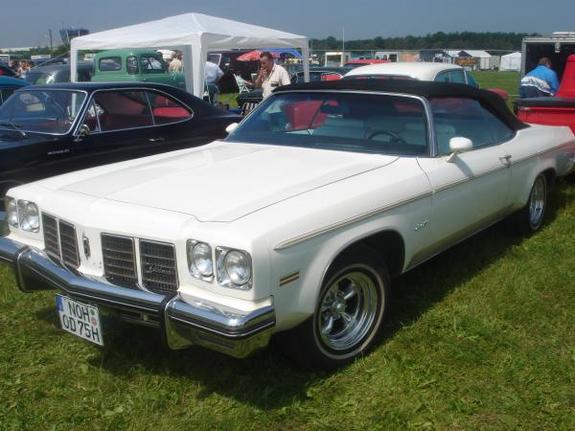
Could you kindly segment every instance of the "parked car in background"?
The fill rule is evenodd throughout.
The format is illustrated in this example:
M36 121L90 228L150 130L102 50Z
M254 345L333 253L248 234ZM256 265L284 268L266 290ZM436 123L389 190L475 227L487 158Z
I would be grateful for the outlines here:
M151 83L70 83L42 86L29 86L15 92L9 100L0 107L0 198L4 197L6 190L16 185L79 169L205 144L226 135L225 127L242 117L222 112L192 95L174 87Z
M365 66L365 65L380 64L388 63L389 61L385 59L352 59L345 63L344 66L350 68L355 68Z
M11 78L17 78L18 76L18 74L8 66L3 66L5 65L0 64L0 76L5 76Z
M458 65L445 63L435 63L397 62L395 63L375 64L356 68L345 75L344 79L393 79L406 80L404 79L450 83L464 84L479 89L479 85L469 71ZM505 100L509 97L507 91L497 88L493 88L488 90L495 93Z
M358 67L350 71L345 75L344 79L410 79L415 80L466 84L476 88L480 87L471 74L462 67L457 65L445 63L405 62L394 62L396 63L384 62L386 63L376 64Z
M140 82L151 82L174 86L181 89L185 89L185 78L183 73L169 73L168 66L161 54L154 50L150 49L117 49L99 52L94 58L94 74L91 81L98 82L113 82L117 81Z
M74 173L10 189L7 200L10 236L0 239L0 259L12 263L21 291L58 288L57 307L63 329L97 344L106 344L109 330L101 322L102 313L124 321L160 328L169 347L178 349L197 344L241 358L266 345L272 334L284 332L286 350L308 365L329 369L349 363L372 348L390 311L390 280L506 216L513 216L515 227L531 233L543 226L548 191L555 178L572 171L575 137L568 128L531 127L519 121L496 94L467 86L410 81L342 80L280 87L223 140L204 146Z
M0 76L0 105L2 105L14 91L25 86L29 84L21 79L3 76Z
M17 76L16 72L9 67L4 65L0 65L0 76L12 77L16 77Z
M26 80L30 84L38 85L70 82L70 64L59 63L57 64L53 64L35 67L26 72L22 78ZM78 75L77 80L80 82L89 82L93 74L93 64L88 62L80 62L77 67Z
M343 67L316 66L318 67L310 67L310 82L327 81L332 81L342 79L345 74L351 70L351 68ZM237 103L240 108L242 115L246 115L258 105L262 100L262 89L255 89L245 93L240 93L236 99ZM291 75L291 83L304 83L304 73L302 68L298 66L298 70Z

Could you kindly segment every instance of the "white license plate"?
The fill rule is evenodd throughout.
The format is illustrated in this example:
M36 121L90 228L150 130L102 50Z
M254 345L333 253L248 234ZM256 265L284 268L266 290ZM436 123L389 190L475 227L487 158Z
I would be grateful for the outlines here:
M103 336L101 328L99 311L97 307L90 305L84 304L61 295L56 295L56 302L62 329L91 342L103 346Z

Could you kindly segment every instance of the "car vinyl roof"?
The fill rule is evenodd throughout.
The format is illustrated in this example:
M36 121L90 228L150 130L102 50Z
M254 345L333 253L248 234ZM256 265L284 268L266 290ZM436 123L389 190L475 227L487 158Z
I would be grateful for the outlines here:
M414 95L427 98L459 97L475 99L514 130L518 130L530 127L522 122L510 111L502 97L491 91L478 89L464 84L442 83L412 80L376 80L346 79L335 81L325 81L293 84L277 88L273 93L280 93L292 91L311 91L318 90L349 91L383 92Z

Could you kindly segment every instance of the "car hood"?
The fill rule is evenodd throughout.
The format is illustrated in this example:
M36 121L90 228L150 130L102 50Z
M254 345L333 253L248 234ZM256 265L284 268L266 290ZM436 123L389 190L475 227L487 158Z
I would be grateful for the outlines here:
M59 189L103 199L182 213L195 217L198 221L230 222L258 210L306 192L392 163L398 157L379 155L250 144L216 142L206 146L142 160L130 165L120 164L112 170L110 166L90 170L79 180L59 184Z

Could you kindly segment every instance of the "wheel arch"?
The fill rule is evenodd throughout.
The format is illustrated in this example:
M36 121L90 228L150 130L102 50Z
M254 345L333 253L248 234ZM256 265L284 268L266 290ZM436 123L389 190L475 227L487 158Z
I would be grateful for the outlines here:
M328 258L323 260L321 266L321 275L318 281L316 290L313 294L315 298L314 305L315 310L319 290L323 284L329 270L342 258L361 249L362 253L366 248L372 250L379 256L386 266L391 276L396 276L402 274L405 261L405 242L403 236L395 229L388 227L374 232L367 232L362 236L353 238L347 241L342 241L337 247L333 248L331 253Z
M325 272L335 264L338 260L351 253L358 252L363 252L367 249L371 250L384 261L391 276L399 276L403 271L405 259L405 244L403 238L400 233L393 229L384 229L384 230L370 234L345 245L333 257L327 266Z
M556 181L557 177L557 172L555 168L550 161L544 162L535 169L532 170L531 173L523 185L523 189L520 194L520 199L517 203L517 209L524 207L528 203L532 188L536 178L540 175L544 175L547 183L547 190L549 191L554 185Z

